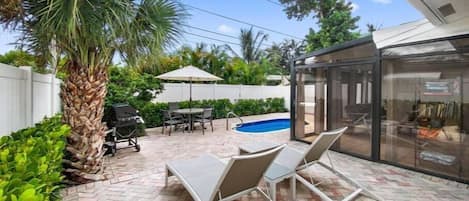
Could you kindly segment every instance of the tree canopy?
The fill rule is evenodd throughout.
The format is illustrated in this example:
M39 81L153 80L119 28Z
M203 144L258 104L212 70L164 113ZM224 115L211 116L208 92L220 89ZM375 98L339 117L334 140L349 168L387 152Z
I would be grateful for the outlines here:
M351 15L353 7L351 2L342 0L311 0L307 1L285 0L279 0L285 7L284 11L285 11L289 19L293 19L302 20L308 17L316 19L320 29L317 31L311 28L306 38L307 46L306 48L308 52L338 44L358 38L361 34L353 31L358 28L356 24L360 18L358 16L354 17Z
M79 1L75 0L65 1L35 1L25 0L18 3L11 2L1 6L0 21L8 28L22 32L22 38L18 42L26 46L30 50L49 59L53 53L54 49L68 60L78 65L92 69L97 66L106 66L110 64L114 55L119 54L127 63L132 64L140 57L148 55L154 56L159 54L164 46L171 45L180 34L180 28L186 13L179 4L169 0L163 0L153 1L149 0L137 1ZM56 44L52 49L51 44Z
M299 42L292 39L290 40L285 40L282 42L278 44L274 44L269 48L266 49L266 57L272 64L277 66L283 69L284 72L289 72L289 61L293 58L297 57L305 53L305 46L303 41Z
M35 56L25 51L19 50L11 50L2 55L0 55L0 63L2 63L10 65L19 67L20 66L29 66L36 67L36 60Z
M215 45L209 46L203 43L199 43L193 48L185 45L174 52L164 55L160 55L158 64L140 65L137 69L138 72L143 73L147 73L157 75L188 65L192 65L224 79L217 83L232 84L256 85L265 84L267 75L272 74L283 74L282 69L275 63L273 63L271 59L264 56L255 61L248 62L242 58L237 56L231 56L228 52L226 46L219 46ZM261 50L263 55L265 50Z

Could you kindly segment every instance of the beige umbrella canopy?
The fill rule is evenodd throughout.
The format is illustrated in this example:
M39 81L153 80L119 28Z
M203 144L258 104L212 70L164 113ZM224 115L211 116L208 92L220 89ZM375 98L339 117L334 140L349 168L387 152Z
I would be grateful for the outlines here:
M190 104L191 106L192 96L192 81L214 81L223 80L222 78L218 77L200 69L196 67L189 65L189 66L168 72L157 76L158 79L166 80L181 81L189 81L190 83Z

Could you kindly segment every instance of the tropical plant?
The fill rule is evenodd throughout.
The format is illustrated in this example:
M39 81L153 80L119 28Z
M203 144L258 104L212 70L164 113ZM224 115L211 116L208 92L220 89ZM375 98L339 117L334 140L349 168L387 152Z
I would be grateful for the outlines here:
M16 66L36 66L35 59L34 55L31 54L27 52L20 50L11 50L2 55L0 55L0 63L2 63L11 65Z
M262 48L263 43L268 39L268 35L260 31L256 33L254 31L252 27L249 29L241 29L239 37L240 42L241 46L240 50L242 55L238 55L231 46L227 46L235 56L242 58L248 63L255 61L259 61L264 55L264 52Z
M289 64L290 60L296 57L300 56L305 53L305 48L304 41L300 42L297 41L292 39L293 40L285 40L281 43L280 44L276 44L274 43L271 47L266 49L266 53L267 53L266 57L273 65L277 66L282 69L283 69L284 72L289 72Z
M265 49L266 53L266 57L271 63L280 67L283 59L284 59L284 50L281 43L273 43L271 47Z
M63 106L63 121L71 126L72 132L68 139L64 173L68 179L81 183L102 178L101 174L103 166L104 125L101 121L103 114L108 77L107 70L115 54L119 54L124 61L131 65L135 64L138 58L155 56L161 53L163 47L172 43L180 33L181 24L186 14L182 6L173 0L130 0L126 1L114 0L103 1L93 0L82 1L78 0L56 0L42 1L24 0L12 6L19 12L15 15L2 13L0 22L16 25L8 27L21 31L25 42L30 48L47 50L45 56L51 55L49 45L54 41L59 52L66 59L65 69L67 76L63 84L61 95Z
M64 153L66 142L66 138L70 133L70 129L68 125L63 125L60 120L60 116L45 119L33 127L28 128L17 131L8 136L4 136L0 138L0 201L41 201L58 200L59 189L63 178L61 174L62 170L62 158Z
M226 50L226 46L215 46L217 45L208 46L204 44L198 44L195 48L184 46L173 53L165 56L162 56L158 65L148 68L140 68L139 72L144 72L156 75L176 69L183 66L192 65L200 68L219 77L224 79L218 83L233 84L243 84L247 85L266 84L266 76L270 74L285 74L280 67L269 59L261 58L257 61L247 62L241 58L237 57L231 58Z
M212 73L212 74L217 75L219 76L223 74L224 69L225 65L229 62L231 58L228 55L226 46L222 45L212 45L210 48L209 54L206 55L207 64L208 64L204 70L205 70Z
M357 28L356 24L360 18L358 17L352 17L352 4L350 1L340 0L315 0L307 1L285 0L279 0L285 7L284 11L285 11L289 19L294 18L298 20L302 20L311 15L316 19L321 30L317 31L311 29L306 37L307 45L306 49L309 52L319 49L342 43L359 37L359 33L353 31Z
M113 66L109 68L109 82L107 86L107 93L105 101L105 108L107 109L115 103L130 103L133 107L143 106L147 102L152 101L156 96L164 88L161 84L159 79L154 76L150 74L137 72L134 68Z
M256 85L260 85L266 83L266 75L268 74L269 70L272 66L267 60L263 60L259 62L246 63L245 61L239 58L233 58L231 62L227 63L225 67L224 72L222 77L227 83L234 84Z
M49 73L49 70L48 70L46 65L42 63L40 57L34 55L28 52L21 50L11 50L2 55L0 55L0 63L2 63L18 67L21 66L28 66L32 67L33 71L39 73ZM39 62L40 64L37 63Z

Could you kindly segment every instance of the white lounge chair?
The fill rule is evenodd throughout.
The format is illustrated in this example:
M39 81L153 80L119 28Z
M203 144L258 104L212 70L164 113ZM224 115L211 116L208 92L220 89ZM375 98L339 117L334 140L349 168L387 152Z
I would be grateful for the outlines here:
M258 186L265 172L279 153L286 145L282 145L273 149L263 152L251 155L237 156L232 157L227 164L213 155L204 155L198 158L192 159L175 161L167 163L166 168L166 177L165 186L168 182L168 177L173 176L177 177L189 192L195 201L227 201L236 199L243 195L247 194L253 191L257 191L268 200L271 200Z
M356 190L344 198L343 200L350 200L362 193L376 200L382 200L382 199L368 191L356 182L346 176L334 168L327 151L334 143L347 129L346 127L335 130L321 133L316 139L308 148L306 151L299 151L288 147L284 148L274 161L274 163L282 166L297 172L308 168L314 165L319 165L325 168L357 188ZM297 174L296 173L295 178L315 193L320 196L322 200L333 201L315 185L311 176L309 181ZM329 166L319 161L319 160L326 152L328 156L331 166ZM269 168L266 174L269 174L271 170ZM292 189L294 194L296 189Z

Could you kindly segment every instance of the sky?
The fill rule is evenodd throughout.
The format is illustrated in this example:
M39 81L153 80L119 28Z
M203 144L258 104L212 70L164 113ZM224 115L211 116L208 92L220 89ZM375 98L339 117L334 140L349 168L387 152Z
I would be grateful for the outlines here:
M315 21L311 18L304 19L303 21L289 20L283 11L283 7L277 3L277 0L180 0L181 3L187 5L189 16L186 20L186 24L192 26L236 37L238 37L240 28L250 28L249 25L239 23L190 8L189 6L193 6L226 16L257 25L290 35L302 38L306 35L311 27L316 29ZM362 33L367 33L366 24L370 23L383 28L394 26L411 21L422 19L422 15L405 0L350 0L353 4L354 8L353 15L362 17L358 24ZM0 29L0 54L16 48L12 44L19 37L18 33ZM188 45L193 46L197 43L203 42L209 44L222 44L224 43L188 34L184 34L179 44L169 48L168 51L172 51L183 45ZM190 33L204 36L239 44L238 40L234 38L218 35L190 28L186 26L184 30ZM260 29L253 27L257 31L262 31L268 35L268 39L265 43L269 45L273 43L278 43L286 39L291 39L291 37L265 30ZM230 45L237 51L239 51L239 46L234 44Z

